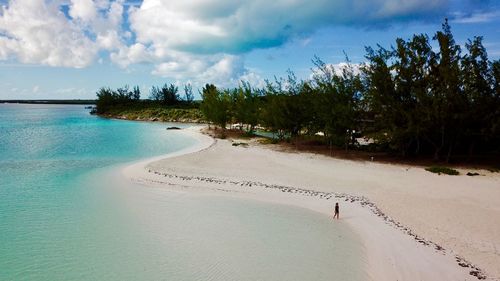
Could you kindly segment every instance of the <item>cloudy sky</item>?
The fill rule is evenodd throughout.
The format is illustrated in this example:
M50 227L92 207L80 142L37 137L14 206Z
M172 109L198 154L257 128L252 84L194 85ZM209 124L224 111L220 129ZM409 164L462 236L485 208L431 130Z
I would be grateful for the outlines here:
M96 89L103 86L139 85L145 98L151 86L166 83L191 83L196 86L211 83L224 87L234 86L243 79L257 85L265 79L285 75L287 69L294 71L298 77L309 77L312 65L311 60L315 54L328 63L338 64L344 61L344 50L355 64L363 62L364 46L391 46L397 37L408 38L417 33L432 34L439 29L444 18L449 18L457 41L462 44L469 38L477 35L484 36L484 41L491 59L500 59L500 1L463 0L141 0L0 0L0 99L43 99L94 98Z

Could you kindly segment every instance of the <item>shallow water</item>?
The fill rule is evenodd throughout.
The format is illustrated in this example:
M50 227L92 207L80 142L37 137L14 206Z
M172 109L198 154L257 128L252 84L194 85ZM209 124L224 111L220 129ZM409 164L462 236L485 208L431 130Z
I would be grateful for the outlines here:
M365 279L363 272L362 250L353 233L342 224L332 224L328 217L309 211L297 208L215 196L202 196L189 193L172 192L133 184L121 177L119 170L121 163L174 151L193 145L196 141L177 132L164 130L167 125L102 119L88 114L81 106L23 105L0 105L0 280L358 280Z

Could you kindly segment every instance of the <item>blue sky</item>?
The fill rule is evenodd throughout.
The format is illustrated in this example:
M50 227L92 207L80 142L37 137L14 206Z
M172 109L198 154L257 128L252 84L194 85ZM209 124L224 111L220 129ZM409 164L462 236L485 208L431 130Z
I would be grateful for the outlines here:
M409 38L416 33L434 34L439 29L444 18L449 18L457 42L461 44L474 36L483 36L490 59L500 59L500 4L495 1L465 0L256 0L188 0L178 1L168 0L120 1L98 0L0 0L0 99L47 99L94 98L96 90L102 86L117 87L125 85L139 85L145 98L151 86L166 83L192 83L196 88L206 83L213 83L221 87L232 87L244 79L258 86L263 80L285 75L288 68L302 78L309 77L312 65L311 60L316 54L326 62L334 65L344 62L344 50L353 63L363 63L364 47L378 44L389 48L397 37Z

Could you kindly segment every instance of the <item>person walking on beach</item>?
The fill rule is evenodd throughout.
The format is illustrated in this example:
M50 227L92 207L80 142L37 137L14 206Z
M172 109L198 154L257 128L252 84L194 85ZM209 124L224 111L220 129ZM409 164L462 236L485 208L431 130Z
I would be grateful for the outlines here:
M334 214L333 219L335 219L335 216L338 220L339 218L339 206L338 201L335 205Z

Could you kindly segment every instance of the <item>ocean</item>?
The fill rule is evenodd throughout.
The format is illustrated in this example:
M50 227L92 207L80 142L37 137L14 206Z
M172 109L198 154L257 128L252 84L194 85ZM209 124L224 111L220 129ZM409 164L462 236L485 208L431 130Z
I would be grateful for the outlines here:
M204 196L186 192L176 192L134 184L120 174L121 167L138 160L177 151L196 144L196 140L178 132L164 130L169 124L112 120L90 115L82 105L34 105L0 104L0 280L262 280L365 280L362 245L344 224L335 224L326 216L298 208L219 196Z

